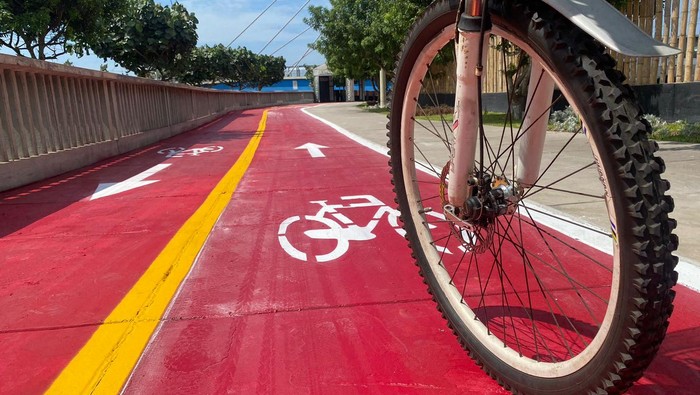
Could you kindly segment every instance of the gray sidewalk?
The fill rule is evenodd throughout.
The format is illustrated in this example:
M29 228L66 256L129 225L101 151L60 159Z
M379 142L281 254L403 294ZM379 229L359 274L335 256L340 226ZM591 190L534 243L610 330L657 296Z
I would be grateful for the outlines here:
M700 270L700 238L696 237L696 232L700 227L700 209L693 206L696 199L700 199L700 191L698 187L700 183L700 144L692 144L660 142L660 150L657 154L665 160L667 169L664 175L671 183L671 189L669 194L673 196L675 201L675 209L672 215L678 222L678 227L675 233L680 237L680 246L677 254L681 256L683 261ZM358 103L333 103L320 105L308 109L309 112L334 124L364 139L385 147L387 142L386 131L387 118L385 114L373 113L360 109Z

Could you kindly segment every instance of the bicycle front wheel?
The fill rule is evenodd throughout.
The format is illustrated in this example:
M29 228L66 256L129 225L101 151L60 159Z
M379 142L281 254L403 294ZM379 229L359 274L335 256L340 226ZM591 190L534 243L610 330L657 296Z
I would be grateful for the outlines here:
M449 170L454 157L451 107L455 103L453 70L456 2L442 1L434 3L412 29L396 68L388 134L394 187L408 239L422 275L439 308L464 347L501 384L517 393L557 394L619 392L631 386L649 364L663 339L673 307L677 238L672 233L676 223L667 216L673 210L673 200L664 194L670 186L661 177L665 163L653 155L658 146L647 138L649 127L609 55L580 30L542 3L519 0L492 0L489 4L492 24L489 49L499 61L484 68L486 82L505 78L507 104L492 125L484 125L484 151L469 177L491 188L514 192L515 198L490 218L456 219L445 194L450 182ZM540 168L533 182L518 185L518 160L533 153L521 151L530 130L522 127L517 119L528 116L529 103L518 105L519 87L535 67L554 80L557 88L550 106L543 114L529 114L538 118L568 105L546 132ZM541 79L535 72L528 83L536 90Z

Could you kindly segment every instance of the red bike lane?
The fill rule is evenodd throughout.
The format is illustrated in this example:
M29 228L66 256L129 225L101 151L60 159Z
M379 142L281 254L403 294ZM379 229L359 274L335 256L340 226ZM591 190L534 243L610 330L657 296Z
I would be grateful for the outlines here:
M215 227L196 264L132 374L125 392L131 394L162 393L253 393L316 394L507 393L473 363L459 345L436 309L414 267L409 250L397 226L386 158L341 135L329 127L301 113L297 107L271 110L266 133L254 160L233 199ZM634 394L693 393L700 383L698 360L700 353L700 295L678 285L678 296L667 339L645 377L629 392Z
M329 130L296 109L271 110L266 131L256 157L233 200L217 224L196 265L133 375L126 393L327 393L333 391L357 393L443 389L447 379L451 387L467 390L471 385L461 380L468 359L430 306L429 297L407 255L406 242L383 217L375 226L376 240L351 242L348 249L337 259L319 263L316 257L332 253L337 247L333 240L315 240L302 236L304 231L324 229L324 224L299 219L283 230L280 225L290 218L315 215L322 205L310 202L327 200L329 204L344 204L341 198L367 194L384 203L391 203L386 159ZM380 205L357 209L352 218L359 227L369 223ZM286 237L295 248L308 254L306 260L296 259L281 246L280 239ZM296 149L309 143L320 145L323 156L314 158L307 149ZM442 384L428 379L435 364L443 374ZM346 200L345 204L369 202L366 197ZM441 354L439 361L412 355ZM493 386L490 393L501 393L501 389Z
M193 268L162 319L145 351L120 345L140 360L123 391L127 393L363 393L507 393L475 365L458 345L427 294L396 221L386 159L300 112L298 107L270 109L264 135L252 163L210 235ZM239 112L208 126L113 160L29 187L0 194L0 348L0 393L43 393L99 327L121 324L103 322L159 255L255 137L262 111ZM700 295L678 285L676 308L666 340L644 378L630 391L634 394L693 393L700 383ZM107 392L119 393L120 383ZM100 183L102 193L94 198ZM78 369L78 375L92 374Z
M152 263L163 249L236 161L256 132L263 111L257 110L233 113L202 127L137 151L39 183L0 194L0 350L0 393L42 393L76 354Z

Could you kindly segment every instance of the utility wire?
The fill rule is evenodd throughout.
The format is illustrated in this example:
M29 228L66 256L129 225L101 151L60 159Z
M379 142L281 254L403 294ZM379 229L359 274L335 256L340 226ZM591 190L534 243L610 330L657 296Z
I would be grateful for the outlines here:
M310 2L312 0L307 0L302 6L287 22L268 42L260 51L258 54L261 54L272 42L293 20L297 17L299 13L301 13Z
M273 0L256 18L240 33L226 46L230 48L232 44L249 29L252 25L270 9L277 1L278 0Z
M294 69L298 67L302 60L315 51L316 50L310 47L309 47L305 53L291 68L292 69ZM315 44L320 38L320 34L314 41L311 45Z
M310 25L309 27L282 46L272 53L271 55L274 55L297 39L302 35L307 32L312 28Z

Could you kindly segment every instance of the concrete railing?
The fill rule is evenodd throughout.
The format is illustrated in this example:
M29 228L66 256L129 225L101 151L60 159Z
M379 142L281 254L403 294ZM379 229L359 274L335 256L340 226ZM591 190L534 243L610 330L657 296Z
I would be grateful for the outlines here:
M262 107L271 105L313 102L313 93L255 93L219 91L94 71L0 54L0 191L9 189L60 174L152 143L199 126L235 109Z

